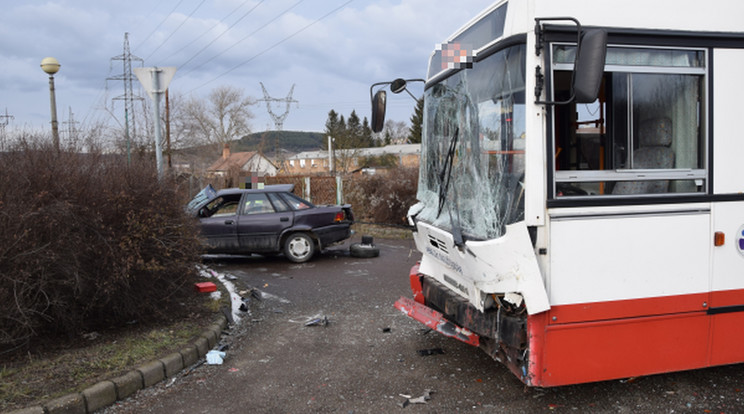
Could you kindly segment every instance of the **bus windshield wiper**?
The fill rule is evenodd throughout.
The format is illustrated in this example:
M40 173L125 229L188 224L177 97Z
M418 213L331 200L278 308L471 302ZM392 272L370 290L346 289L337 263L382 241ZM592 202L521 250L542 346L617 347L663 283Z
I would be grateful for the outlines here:
M437 218L440 216L446 202L447 195L451 178L452 171L459 133L459 127L456 127L454 134L450 141L450 144L444 165L439 175L440 181L438 211ZM464 246L464 240L461 231L459 227L459 223L455 223L452 205L449 205L449 210L451 229L455 245L459 247Z
M456 151L456 147L459 134L459 127L456 127L454 134L451 139L447 155L446 156L444 164L439 174L439 180L440 184L439 191L439 198L437 218L440 216L445 203L450 181L454 156Z

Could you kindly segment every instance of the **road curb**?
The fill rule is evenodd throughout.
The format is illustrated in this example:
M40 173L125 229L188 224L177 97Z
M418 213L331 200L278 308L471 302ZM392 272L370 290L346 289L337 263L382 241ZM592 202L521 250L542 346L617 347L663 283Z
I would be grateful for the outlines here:
M167 378L173 377L205 356L208 351L218 343L222 331L227 327L227 318L223 315L219 315L214 324L209 327L194 341L193 345L182 350L141 366L123 375L110 380L100 382L80 392L69 394L43 403L37 406L32 406L10 412L6 414L89 414L130 396L140 390L156 384Z

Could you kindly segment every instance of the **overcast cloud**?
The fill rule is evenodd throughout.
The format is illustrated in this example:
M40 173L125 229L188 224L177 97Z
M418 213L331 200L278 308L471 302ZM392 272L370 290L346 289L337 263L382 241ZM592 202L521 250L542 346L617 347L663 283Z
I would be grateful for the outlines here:
M59 60L61 68L55 78L58 114L61 130L71 110L78 127L101 121L123 122L123 102L111 99L123 94L123 82L105 79L123 74L122 61L110 59L123 54L124 33L128 31L131 54L144 60L144 66L176 66L178 71L170 85L171 94L205 97L213 88L224 85L236 86L255 99L264 98L259 83L263 82L272 98L284 98L295 83L293 98L299 102L292 105L283 126L285 130L323 131L328 111L333 109L346 117L354 108L360 117L369 116L369 88L372 83L391 80L397 77L419 78L424 76L429 55L435 47L490 4L491 0L303 0L173 0L151 1L69 0L23 1L0 0L0 115L13 115L7 128L47 128L49 124L49 96L47 76L39 67L41 59L51 55ZM389 119L408 122L415 102L406 94L389 97ZM253 132L275 128L263 102L254 107ZM421 95L422 87L417 85L411 89L417 95ZM135 79L136 93L145 96ZM274 106L275 113L283 113L284 107Z

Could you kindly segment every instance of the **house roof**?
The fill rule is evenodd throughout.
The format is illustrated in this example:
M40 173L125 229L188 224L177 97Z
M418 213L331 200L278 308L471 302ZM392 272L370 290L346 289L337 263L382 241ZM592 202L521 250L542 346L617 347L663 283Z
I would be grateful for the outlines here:
M250 161L258 152L237 152L235 153L231 153L226 157L221 157L211 165L208 169L208 171L228 171L232 167L236 167L240 168Z
M405 155L411 155L420 154L421 150L421 144L401 144L399 145L389 145L382 147L360 148L348 150L336 150L336 154L346 152L353 153L358 156L377 156L386 154ZM318 151L305 151L288 158L288 160L313 159L328 158L328 151L324 150L320 150Z

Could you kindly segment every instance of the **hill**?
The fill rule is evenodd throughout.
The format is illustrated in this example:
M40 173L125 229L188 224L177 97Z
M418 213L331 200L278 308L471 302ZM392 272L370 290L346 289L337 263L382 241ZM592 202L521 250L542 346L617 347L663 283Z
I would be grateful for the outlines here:
M282 149L291 152L297 152L317 150L323 148L324 144L325 134L318 132L292 131L266 131L249 134L243 137L240 140L231 142L231 149L233 152L248 151L260 151L264 153L273 153L278 149Z

